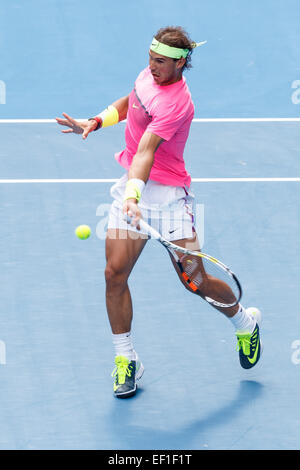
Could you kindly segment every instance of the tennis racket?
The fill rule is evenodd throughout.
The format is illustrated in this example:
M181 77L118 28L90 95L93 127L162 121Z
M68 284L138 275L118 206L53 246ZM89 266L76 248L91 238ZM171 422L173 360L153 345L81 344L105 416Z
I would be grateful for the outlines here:
M236 275L224 264L215 258L199 251L192 251L176 245L162 237L162 235L140 218L139 225L151 238L155 239L163 245L167 250L182 282L188 290L199 295L210 304L216 307L223 308L229 308L238 304L242 296L242 287ZM129 216L127 220L129 224L131 220Z

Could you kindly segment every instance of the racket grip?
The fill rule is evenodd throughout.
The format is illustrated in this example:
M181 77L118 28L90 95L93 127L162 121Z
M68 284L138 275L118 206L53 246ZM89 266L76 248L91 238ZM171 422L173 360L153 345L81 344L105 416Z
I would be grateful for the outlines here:
M161 237L160 233L158 232L153 228L149 225L141 218L138 224L142 230L146 232L147 234L151 236L151 238L160 239ZM132 221L132 218L127 214L126 213L125 217L126 220L129 225Z

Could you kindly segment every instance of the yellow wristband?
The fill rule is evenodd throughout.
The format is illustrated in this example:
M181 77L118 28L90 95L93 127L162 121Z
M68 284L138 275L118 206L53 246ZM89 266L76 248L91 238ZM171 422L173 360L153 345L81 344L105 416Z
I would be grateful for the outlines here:
M142 192L145 185L144 181L139 179L134 178L127 181L124 197L124 200L131 199L136 199L138 203L140 201Z
M102 120L102 124L101 127L105 127L112 126L118 123L119 121L119 114L117 109L113 106L108 106L108 108L103 111L99 114L96 116L98 117Z

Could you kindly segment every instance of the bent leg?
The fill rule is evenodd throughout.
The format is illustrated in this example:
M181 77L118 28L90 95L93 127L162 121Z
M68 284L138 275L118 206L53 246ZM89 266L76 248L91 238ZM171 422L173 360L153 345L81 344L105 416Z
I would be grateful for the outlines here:
M132 304L131 297L127 281L130 274L147 241L147 236L130 231L118 229L108 229L106 239L106 266L105 270L106 288L106 303L108 315L113 334L120 334L130 331L132 318Z
M200 285L198 286L199 294L202 298L209 297L213 298L222 303L231 303L235 301L235 297L229 286L223 281L208 274L205 270L202 260L199 258L199 268L202 280ZM172 242L177 245L188 249L192 251L200 251L198 239L196 233L192 239L183 239ZM227 308L219 307L212 305L215 308L224 314L228 317L231 317L235 315L239 309L239 305ZM188 290L194 293L196 292L189 287L182 279L182 274L174 259L170 256L172 262L181 281ZM184 259L183 254L178 253L179 256Z

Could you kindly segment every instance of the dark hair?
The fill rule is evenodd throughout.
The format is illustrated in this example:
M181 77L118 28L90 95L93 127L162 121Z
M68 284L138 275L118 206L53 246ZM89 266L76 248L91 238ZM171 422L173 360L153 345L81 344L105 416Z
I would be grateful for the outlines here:
M162 28L156 33L154 37L160 42L169 46L174 47L185 49L189 49L189 52L186 58L186 62L182 68L182 71L186 69L190 69L192 67L191 62L191 57L193 50L193 42L190 38L188 34L182 27L178 26L167 26L169 27ZM176 61L177 59L173 59Z

